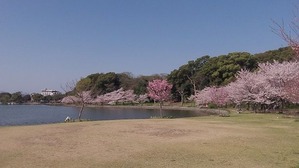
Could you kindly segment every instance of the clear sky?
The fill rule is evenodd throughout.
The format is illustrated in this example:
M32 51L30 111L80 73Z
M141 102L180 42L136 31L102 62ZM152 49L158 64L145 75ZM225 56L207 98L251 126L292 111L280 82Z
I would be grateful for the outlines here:
M189 61L205 55L216 56L238 51L249 52L253 54L286 46L285 42L271 31L272 19L280 23L283 19L286 24L293 18L295 6L299 4L297 0L0 0L0 91L14 92L19 91L26 93L39 92L44 88L60 90L68 82L79 79L93 73L120 72L130 72L136 75L148 75L160 73L168 73Z

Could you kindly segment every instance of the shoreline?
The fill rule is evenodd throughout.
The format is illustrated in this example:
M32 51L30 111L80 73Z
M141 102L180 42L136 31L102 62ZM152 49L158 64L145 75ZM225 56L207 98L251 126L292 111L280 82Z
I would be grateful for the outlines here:
M191 111L208 114L209 115L229 115L229 111L224 109L212 109L208 108L190 107L174 105L164 105L162 108L162 110L168 110L187 111ZM154 110L158 110L161 108L157 105L93 105L87 104L89 105L85 105L85 108L114 108L133 109L143 109ZM63 106L73 106L80 107L79 105L69 104L58 104L56 105ZM54 104L50 104L48 105L52 105Z
M187 113L191 112L195 115L192 117L213 116L229 116L229 110L213 109L204 108L173 105L164 105L162 109L165 113L164 112L163 118L186 118L184 117L173 117L171 113L170 114L171 111L176 112L182 113L186 112ZM121 111L126 111L132 109L136 110L140 109L140 111L145 110L153 110L158 112L160 108L159 106L154 104L149 104L151 105L86 105L85 108L92 108L100 110L118 109ZM26 105L33 106L32 108L36 108L34 106L47 106L76 107L80 108L80 105L70 104L38 104L34 103L36 104L23 104L21 105ZM8 127L21 126L42 125L46 125L59 124L64 123L64 118L63 121L59 122L54 122L34 124L21 124L3 125L0 127ZM89 122L92 121L98 121L96 120L87 120L89 119L85 120ZM151 119L152 117L148 118L144 118L147 119ZM84 117L82 119L85 121ZM123 120L121 119L116 119L119 120ZM155 118L154 115L153 118ZM17 106L19 105L14 105ZM74 121L77 122L79 121Z

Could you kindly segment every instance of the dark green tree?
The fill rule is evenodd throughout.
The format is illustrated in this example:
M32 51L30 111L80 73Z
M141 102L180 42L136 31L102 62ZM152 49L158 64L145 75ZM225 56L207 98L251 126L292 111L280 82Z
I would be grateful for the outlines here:
M116 90L120 88L120 82L119 77L116 73L112 72L111 72L104 74L100 74L97 79L94 86L92 88L92 92L98 94L103 94L111 92Z
M22 96L23 102L30 102L31 100L31 96L28 94L26 94Z
M243 52L233 52L235 53L230 53L227 55L223 55L216 57L211 58L203 67L201 70L201 75L206 77L205 82L207 87L208 86L216 86L225 85L229 83L234 80L235 73L242 69L254 70L257 66L257 62L255 58L249 53Z
M32 96L33 101L36 102L40 103L43 99L44 96L38 93L33 93Z
M16 103L22 103L23 101L21 92L16 92L12 94L11 97L10 101Z
M119 78L120 83L120 87L126 90L133 90L136 85L135 80L135 79L132 73L126 72L124 73L117 74Z
M172 95L174 100L177 101L181 101L181 102L183 106L184 101L186 96L190 96L193 86L188 78L188 71L180 70L173 70L168 77L168 81L173 84L172 91Z
M11 94L7 92L3 92L1 93L0 94L0 101L2 104L6 104L10 102L11 98Z
M56 103L61 101L61 100L66 96L60 93L59 93L57 94L56 94L52 96L52 100Z
M183 103L186 97L188 97L192 94L194 94L195 90L197 90L205 86L203 86L203 85L205 78L201 73L201 71L204 65L209 61L210 57L208 56L204 56L199 58L194 61L189 61L187 64L183 65L177 69L172 71L168 76L168 81L172 83L173 87L172 90L172 94L175 101L181 101L183 105Z

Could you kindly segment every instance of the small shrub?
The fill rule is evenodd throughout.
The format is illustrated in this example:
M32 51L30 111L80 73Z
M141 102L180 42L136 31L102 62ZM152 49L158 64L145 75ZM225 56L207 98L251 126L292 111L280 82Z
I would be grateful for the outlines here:
M171 116L164 116L161 118L164 118L171 119L175 117Z
M222 113L218 115L221 117L230 117L230 114L228 113Z
M161 117L159 116L152 116L149 118L154 119L161 119Z
M175 117L172 116L162 116L164 117L158 116L152 116L149 118L154 119L171 119Z
M211 109L214 109L218 107L216 106L218 105L211 103L207 106Z

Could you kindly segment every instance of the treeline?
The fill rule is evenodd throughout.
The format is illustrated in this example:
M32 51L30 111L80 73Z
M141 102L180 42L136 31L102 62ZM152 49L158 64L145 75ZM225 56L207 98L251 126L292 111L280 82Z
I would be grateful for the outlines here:
M30 101L31 101L31 96L28 94L23 95L21 92L10 93L6 92L2 92L1 94L0 92L0 102L3 104L16 103L20 104L18 103L24 103Z
M201 57L193 61L189 61L188 63L174 70L169 74L167 78L173 85L172 93L174 101L184 101L193 94L195 90L201 90L206 87L215 86L221 86L226 85L231 82L235 80L236 73L242 69L253 71L257 69L258 63L271 62L275 60L280 61L278 62L293 60L295 55L293 51L290 47L284 47L276 50L272 50L257 54L252 54L245 52L238 52L230 53L226 55L221 55L217 57L213 57L207 56Z
M221 55L216 57L204 56L185 64L174 70L168 75L164 74L147 76L141 76L135 77L130 73L120 73L118 74L113 72L105 73L98 73L89 75L86 77L81 79L81 83L84 82L88 84L87 90L90 90L93 95L102 95L122 88L125 90L134 90L134 94L141 95L147 92L146 88L148 84L148 82L154 79L166 79L173 85L172 92L172 101L184 101L193 94L195 90L201 90L206 87L211 86L219 86L226 85L234 80L236 73L242 69L253 71L258 67L258 63L269 62L276 60L280 62L292 60L295 57L292 49L288 47L284 47L276 50L267 51L263 53L253 54L245 52L236 52L225 55Z
M50 103L48 102L56 103L60 101L65 95L60 93L52 96L48 95L49 96L43 96L43 95L39 93L27 94L21 94L23 93L19 91L19 92L10 93L8 92L1 92L0 95L0 103L3 104L15 104L30 103L34 102L39 103Z
M172 100L177 102L184 101L189 97L194 94L195 90L201 90L206 87L213 86L223 86L235 80L236 73L242 69L253 71L258 67L258 63L271 62L275 60L279 61L279 62L292 60L294 57L294 52L289 46L275 50L265 51L264 53L252 54L245 52L235 52L215 57L208 56L203 56L195 60L190 61L174 70L169 74L159 74L147 76L135 76L130 73L116 73L112 72L106 73L99 73L91 74L79 80L77 84L85 83L88 86L84 86L85 90L90 90L93 96L102 95L122 88L125 90L133 90L136 95L146 94L148 82L154 79L166 79L173 85L172 92ZM29 96L31 97L30 101L43 102L49 102L53 101L55 102L64 97L65 95L47 96L45 97L39 94L26 95L22 95L20 91L12 94L8 93L0 93L0 102L4 103L7 102L15 102L20 103L29 101ZM67 92L66 95L73 95L72 92Z

